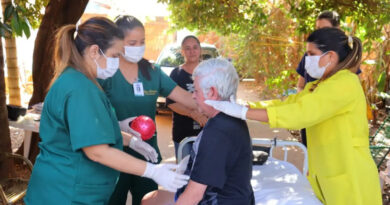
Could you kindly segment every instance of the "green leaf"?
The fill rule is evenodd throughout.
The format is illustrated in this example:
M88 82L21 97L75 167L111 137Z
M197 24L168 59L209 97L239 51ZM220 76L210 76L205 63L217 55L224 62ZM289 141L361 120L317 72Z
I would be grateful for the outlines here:
M22 13L26 13L26 9L18 5L16 6L16 10Z
M13 15L12 19L11 20L11 26L13 30L17 36L21 36L22 34L22 28L20 24L18 14L17 16L16 11Z
M26 35L27 38L29 38L31 34L30 33L30 28L26 22L27 21L23 21L21 22L22 30L23 30L25 35Z
M5 7L4 16L4 22L8 21L14 11L14 8L12 4L8 4L6 8Z
M377 88L379 92L384 92L386 78L386 74L385 71L381 73L378 78L377 84Z

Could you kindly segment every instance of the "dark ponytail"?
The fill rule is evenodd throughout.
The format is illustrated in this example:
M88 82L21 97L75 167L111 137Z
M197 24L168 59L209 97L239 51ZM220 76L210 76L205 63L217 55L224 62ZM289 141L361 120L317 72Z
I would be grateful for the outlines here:
M317 83L313 84L313 87L309 90L313 91L317 86L320 82L330 77L336 73L340 70L344 69L348 69L355 72L360 65L362 57L362 46L361 42L359 38L345 35L345 33L339 29L335 28L323 28L315 31L307 38L307 42L315 44L318 49L324 53L329 51L333 51L337 53L339 58L338 63L333 71L322 77Z

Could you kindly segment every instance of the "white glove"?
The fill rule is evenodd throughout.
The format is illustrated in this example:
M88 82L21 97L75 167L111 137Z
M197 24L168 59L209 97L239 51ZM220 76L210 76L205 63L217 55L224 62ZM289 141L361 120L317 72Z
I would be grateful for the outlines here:
M189 176L176 173L172 170L177 168L177 164L160 164L156 165L149 163L147 163L145 173L144 171L143 177L151 178L152 179L158 184L162 186L167 190L171 192L175 192L180 188L187 184L189 179Z
M234 103L235 102L223 101L205 100L204 102L208 105L212 106L213 108L222 112L233 117L239 118L243 120L246 120L246 114L248 110L249 109L245 106Z
M133 137L130 139L129 146L131 148L145 157L146 160L156 163L158 159L158 155L154 148L147 143L140 139L136 137Z
M141 139L141 134L138 132L132 129L129 124L130 124L130 122L134 120L137 117L131 117L124 120L120 121L119 120L119 124L121 131L122 131L126 132L132 135L137 137L137 138Z
M188 155L185 157L180 161L176 170L176 173L183 174L184 174L185 171L187 167L190 157L190 155Z

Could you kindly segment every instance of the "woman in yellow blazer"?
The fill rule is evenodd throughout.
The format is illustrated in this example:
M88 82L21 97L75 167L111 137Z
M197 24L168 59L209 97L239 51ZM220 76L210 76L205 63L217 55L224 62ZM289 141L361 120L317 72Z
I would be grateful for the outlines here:
M251 119L269 123L271 127L294 129L306 128L307 132L309 163L309 173L308 178L316 195L324 204L333 205L345 205L349 204L360 205L378 205L382 203L378 172L369 151L368 127L365 96L359 80L355 72L361 61L362 49L360 40L355 37L346 36L341 30L334 28L325 28L313 32L307 39L307 54L305 68L310 75L318 80L308 84L302 92L289 96L285 101L277 100L255 103L250 103L250 108L226 101L224 102L206 101L206 103L227 114L244 119Z

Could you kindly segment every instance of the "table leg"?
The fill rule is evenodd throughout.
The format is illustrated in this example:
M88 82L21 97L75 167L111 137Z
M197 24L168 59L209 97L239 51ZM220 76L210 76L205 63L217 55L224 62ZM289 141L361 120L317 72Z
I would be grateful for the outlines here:
M32 132L27 130L24 130L24 155L27 159L29 156L30 146L31 142Z

